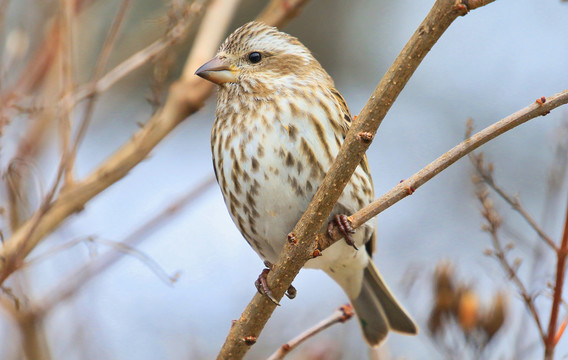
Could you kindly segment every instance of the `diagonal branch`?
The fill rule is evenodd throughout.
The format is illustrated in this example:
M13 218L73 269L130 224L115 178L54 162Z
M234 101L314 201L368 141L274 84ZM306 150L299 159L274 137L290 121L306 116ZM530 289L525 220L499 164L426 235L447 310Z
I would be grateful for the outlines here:
M542 103L536 102L504 118L463 141L418 172L395 187L385 194L351 216L352 224L353 228L357 228L395 203L414 192L418 188L451 165L477 148L498 136L534 118L548 114L551 110L568 103L568 90L565 90L546 99L546 102ZM320 238L325 248L325 234L319 234L318 241ZM334 231L334 239L336 240L341 238L340 234Z
M277 300L281 299L284 293L307 260L313 258L316 245L313 239L322 226L367 149L382 120L424 57L440 37L456 18L466 14L468 9L464 2L453 0L437 0L428 14L396 59L375 90L349 131L342 147L325 178L304 214L289 236L293 241L288 242L282 251L274 268L268 275L268 284ZM241 359L256 340L274 310L276 305L264 296L256 294L239 319L235 321L219 354L217 359ZM478 1L471 1L477 6Z
M283 345L266 360L281 360L294 349L311 337L312 337L333 325L337 323L343 323L351 319L354 314L353 308L351 304L346 304L336 309L332 315L300 334Z

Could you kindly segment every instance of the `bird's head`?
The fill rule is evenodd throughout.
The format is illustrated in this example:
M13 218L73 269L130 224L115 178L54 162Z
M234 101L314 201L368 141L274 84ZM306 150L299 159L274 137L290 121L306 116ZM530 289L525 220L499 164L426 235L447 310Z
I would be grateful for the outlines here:
M238 86L247 92L255 94L267 91L275 91L280 86L289 86L295 83L307 83L313 81L323 85L333 85L332 80L306 47L295 38L272 27L259 22L250 22L237 29L224 41L215 57L197 70L195 74L223 87Z

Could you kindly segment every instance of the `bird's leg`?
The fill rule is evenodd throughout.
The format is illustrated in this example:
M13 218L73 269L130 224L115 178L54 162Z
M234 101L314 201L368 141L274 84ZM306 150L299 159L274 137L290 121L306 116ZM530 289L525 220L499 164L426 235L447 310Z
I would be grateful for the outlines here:
M278 301L274 298L270 289L267 282L267 276L273 267L273 265L268 261L264 261L264 264L266 267L261 273L255 283L258 292L266 296L276 305L280 305ZM291 284L284 295L291 299L295 298L297 291Z
M358 249L354 242L353 237L350 235L355 233L355 231L352 227L350 221L346 215L341 214L339 215L335 215L332 221L329 222L327 231L329 236L332 237L334 225L337 225L339 231L343 234L345 242L350 246L352 246L355 250L359 250Z

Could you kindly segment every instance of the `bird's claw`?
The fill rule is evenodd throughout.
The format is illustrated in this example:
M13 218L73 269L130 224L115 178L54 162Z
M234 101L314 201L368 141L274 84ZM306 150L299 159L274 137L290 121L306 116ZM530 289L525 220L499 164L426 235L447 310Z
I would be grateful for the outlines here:
M275 304L279 306L279 302L275 299L268 285L267 281L267 277L268 273L272 270L274 266L269 261L265 261L264 264L266 267L261 273L258 278L255 282L255 286L258 292L264 295L268 298ZM285 294L289 299L293 299L296 297L297 291L294 286L290 285Z
M297 291L293 285L290 285L285 294L289 299L294 299L296 297Z
M355 245L353 237L350 235L355 233L355 230L353 229L350 221L346 215L341 214L339 215L335 215L332 221L328 225L328 236L332 237L334 225L337 225L339 231L343 234L345 242L350 246L351 246L356 250L358 250L357 246Z
M269 299L276 305L278 306L280 305L278 301L274 298L270 289L267 282L267 276L270 271L270 269L269 268L265 268L261 273L258 278L255 282L255 286L257 290L259 293L264 295Z

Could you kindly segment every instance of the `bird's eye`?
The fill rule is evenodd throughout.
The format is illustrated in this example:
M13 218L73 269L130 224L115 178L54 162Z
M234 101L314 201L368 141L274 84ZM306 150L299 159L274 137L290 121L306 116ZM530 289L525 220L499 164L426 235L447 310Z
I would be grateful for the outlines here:
M261 61L262 57L262 55L258 52L251 52L248 56L249 61L254 64L258 63Z

